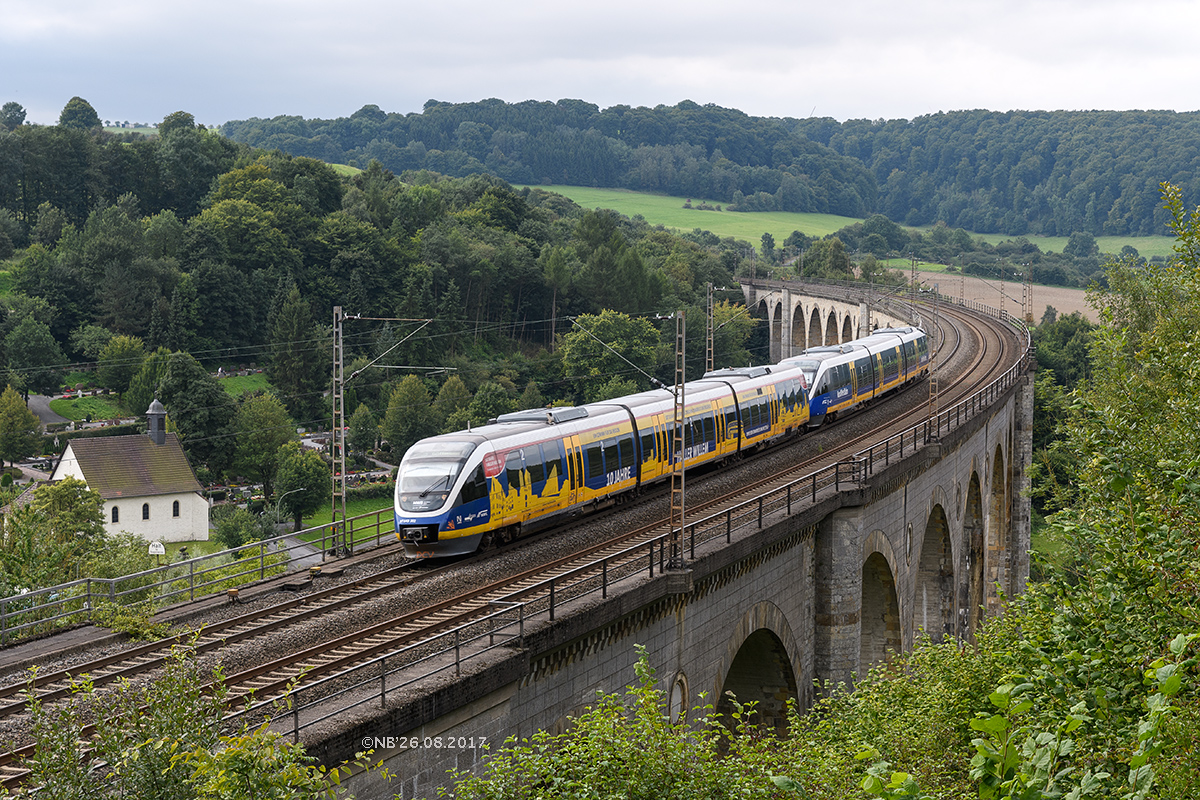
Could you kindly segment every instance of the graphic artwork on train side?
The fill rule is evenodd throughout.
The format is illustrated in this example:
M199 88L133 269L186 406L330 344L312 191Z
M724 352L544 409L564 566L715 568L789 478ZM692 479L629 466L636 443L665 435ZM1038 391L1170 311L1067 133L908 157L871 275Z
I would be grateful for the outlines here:
M535 409L502 415L485 426L427 438L408 448L398 469L395 497L395 530L408 555L427 558L468 554L604 506L670 477L680 456L687 469L728 459L802 433L928 373L930 352L926 334L917 327L878 329L869 336L839 345L812 348L772 366L717 369L684 385L685 408L681 431L675 431L673 390L657 389L577 407ZM682 435L683 450L676 450L676 433Z

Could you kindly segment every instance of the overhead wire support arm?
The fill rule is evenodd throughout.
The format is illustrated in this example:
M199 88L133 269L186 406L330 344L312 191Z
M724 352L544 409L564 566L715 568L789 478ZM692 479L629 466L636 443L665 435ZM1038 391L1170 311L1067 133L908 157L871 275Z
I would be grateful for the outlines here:
M344 341L343 324L345 320L396 322L418 322L422 324L388 349L369 364L349 375L350 381L368 368L373 366L434 321L431 319L378 318L345 314L341 306L334 306L333 386L331 394L333 423L332 448L333 472L332 477L331 528L334 553L353 553L353 541L347 527L346 496L346 445L345 384L347 380L344 371ZM422 367L418 369L449 370L444 367L432 368ZM322 552L322 560L327 556L328 552Z
M374 366L394 350L433 322L433 319L412 319L366 318L359 316L345 318L360 320L387 321L412 322L420 322L424 323L421 325L380 355L373 361L351 374L350 379L354 378L370 367ZM340 308L335 306L335 315ZM340 331L340 326L336 326L336 331ZM340 344L341 340L339 337L338 341Z

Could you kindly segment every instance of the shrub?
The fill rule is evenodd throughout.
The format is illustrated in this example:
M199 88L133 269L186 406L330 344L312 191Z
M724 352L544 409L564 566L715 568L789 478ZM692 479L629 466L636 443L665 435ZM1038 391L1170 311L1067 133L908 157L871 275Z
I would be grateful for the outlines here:
M144 606L134 607L107 602L99 602L92 608L92 623L127 635L134 640L152 641L168 637L172 628L166 623L155 623L151 621L152 610Z

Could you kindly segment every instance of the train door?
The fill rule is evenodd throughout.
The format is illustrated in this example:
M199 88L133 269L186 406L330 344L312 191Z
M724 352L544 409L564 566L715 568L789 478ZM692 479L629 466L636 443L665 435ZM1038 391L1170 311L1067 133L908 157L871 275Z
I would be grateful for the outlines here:
M509 521L524 521L527 504L528 488L524 467L522 451L515 448L506 455L504 465L504 472L507 485L504 501L504 520Z
M638 428L640 440L638 468L637 472L639 485L644 481L653 476L655 459L657 459L655 430L651 418L645 418L639 421Z
M527 492L522 492L526 498L525 511L527 520L539 517L546 513L553 504L553 497L549 497L548 486L548 474L547 465L543 457L541 446L536 443L522 448L524 463ZM551 443L547 442L548 448Z
M578 502L579 489L582 483L582 464L578 437L573 436L566 439L566 457L568 482L567 487L567 504L573 506Z

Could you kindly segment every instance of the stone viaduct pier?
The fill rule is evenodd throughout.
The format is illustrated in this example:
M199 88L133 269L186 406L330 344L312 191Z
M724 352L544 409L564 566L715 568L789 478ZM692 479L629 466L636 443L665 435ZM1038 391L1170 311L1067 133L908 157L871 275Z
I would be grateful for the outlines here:
M849 682L893 651L909 649L918 637L971 639L983 616L1000 612L1000 596L1021 593L1028 575L1029 502L1022 490L1031 456L1033 381L1025 360L990 387L960 406L942 409L933 436L928 423L821 472L709 520L692 520L694 540L685 532L685 568L663 571L654 550L631 572L590 579L571 592L562 589L552 612L545 602L502 605L503 626L469 646L456 642L441 655L441 670L401 688L395 677L367 703L300 734L310 752L326 763L338 763L369 745L397 777L387 784L371 772L350 779L357 797L435 797L450 768L469 769L479 763L483 741L497 749L508 736L529 736L539 729L558 730L602 692L618 692L635 680L636 645L643 646L676 715L702 703L701 694L720 708L728 691L742 702L757 701L763 725L782 726L789 698L807 708L823 681ZM803 293L799 288L761 283L745 287L749 306L761 305L773 327L772 356L787 355L809 345L853 338L866 329L903 321L903 304L874 308L871 299L838 300Z

